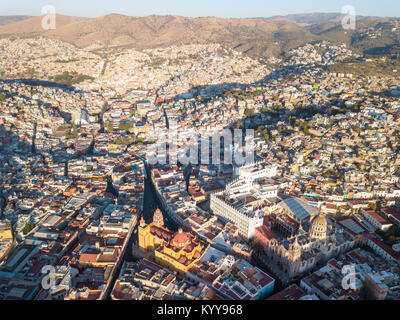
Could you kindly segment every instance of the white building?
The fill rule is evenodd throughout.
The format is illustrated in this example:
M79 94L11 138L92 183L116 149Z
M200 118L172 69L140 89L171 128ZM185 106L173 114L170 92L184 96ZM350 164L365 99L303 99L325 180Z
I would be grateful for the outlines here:
M226 202L223 197L222 193L211 195L211 202L210 207L213 212L220 217L224 219L234 223L238 228L239 234L249 239L253 238L254 236L255 229L263 225L264 215L264 211L253 207L243 206L235 207Z
M251 164L247 165L237 168L235 168L235 173L237 177L240 177L240 179L252 180L253 181L262 178L271 178L276 176L277 174L277 166L275 165L271 165L264 162L258 162Z
M254 238L255 229L263 225L264 217L271 203L267 199L276 198L278 193L278 186L274 185L270 185L263 183L264 179L276 176L276 166L272 166L264 163L259 162L254 164L245 166L238 169L239 178L228 184L225 191L211 195L210 200L210 207L213 212L220 217L235 224L238 228L239 234L249 239Z

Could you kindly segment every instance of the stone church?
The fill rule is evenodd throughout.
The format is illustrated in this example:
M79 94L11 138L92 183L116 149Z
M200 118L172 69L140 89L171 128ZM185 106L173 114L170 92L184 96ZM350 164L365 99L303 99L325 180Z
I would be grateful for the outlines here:
M281 278L288 280L292 279L311 270L319 264L324 263L340 254L349 250L354 247L354 242L343 234L343 230L336 225L328 223L327 219L324 215L320 214L313 218L310 223L301 226L297 234L290 238L281 240L273 239L270 243L267 252L267 261Z

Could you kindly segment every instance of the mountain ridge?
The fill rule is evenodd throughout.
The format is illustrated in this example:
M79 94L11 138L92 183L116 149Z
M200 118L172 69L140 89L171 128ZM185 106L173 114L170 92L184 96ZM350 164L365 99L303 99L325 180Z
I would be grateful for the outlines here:
M118 14L111 14L96 18L73 17L61 15L57 15L55 30L43 30L41 24L42 16L30 17L20 21L16 21L0 26L0 36L5 37L16 36L26 37L43 36L68 42L82 48L88 47L94 44L101 44L106 47L129 47L142 49L198 43L204 44L211 43L217 43L236 49L254 57L282 56L293 48L308 42L324 40L342 42L357 49L369 50L374 49L372 41L362 40L362 31L377 28L385 29L385 40L379 41L379 45L388 46L396 44L397 38L388 33L393 26L400 21L399 19L366 17L359 17L356 31L342 29L340 19L341 15L336 13L316 13L282 16L267 18L229 18L205 17L189 18L177 15L154 15L143 17L135 17Z
M16 15L14 16L0 16L0 26L9 24L11 23L20 21L25 20L29 18L31 18L31 16L20 15Z

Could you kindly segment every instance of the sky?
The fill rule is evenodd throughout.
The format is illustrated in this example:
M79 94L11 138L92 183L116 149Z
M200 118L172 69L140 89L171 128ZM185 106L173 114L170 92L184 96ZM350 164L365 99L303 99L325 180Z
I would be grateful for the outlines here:
M53 4L57 13L72 16L97 17L112 13L122 14L132 16L163 15L172 14L190 17L210 16L239 18L244 17L269 17L277 15L284 15L298 13L327 12L341 12L343 6L350 5L355 7L357 15L369 16L400 17L400 0L394 0L67 0L0 0L0 16L7 15L28 15L37 16L42 14L42 7Z

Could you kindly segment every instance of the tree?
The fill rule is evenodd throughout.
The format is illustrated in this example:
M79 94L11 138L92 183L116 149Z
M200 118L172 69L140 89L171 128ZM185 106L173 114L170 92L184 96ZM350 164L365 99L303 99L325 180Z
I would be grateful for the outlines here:
M76 129L76 127L74 124L71 130L70 128L70 131L66 134L66 138L69 139L76 139L78 137L78 133Z
M114 142L118 145L126 145L126 146L130 145L135 142L135 139L132 137L125 137L118 139Z
M255 113L254 109L246 109L244 113L246 117L247 118L251 118L255 117Z
M122 123L119 125L119 129L125 131L130 131L130 130L132 127L133 126L132 123Z
M55 81L62 84L70 85L82 82L86 80L93 80L94 78L87 75L79 74L76 72L71 72L65 71L61 74L59 74L54 76L54 81Z
M26 235L34 229L35 227L34 225L27 223L26 223L24 228L23 230L23 234Z
M376 210L379 211L382 209L382 200L378 200L376 203Z
M264 249L261 243L258 239L255 238L251 243L251 247L256 254L259 255L263 252Z
M266 142L270 141L271 139L270 135L267 133L263 135L263 140Z
M111 122L107 122L105 125L105 130L109 133L113 131L113 124Z
M289 117L289 122L292 127L294 127L296 122L296 117L292 116Z
M137 138L135 142L136 144L143 145L145 143L145 139L141 138Z
M392 245L397 243L398 242L398 238L400 235L400 229L396 226L393 225L393 226L388 229L390 230L385 231L378 229L375 231L387 244Z
M312 126L308 123L310 122L305 121L299 124L299 130L300 130L306 134L307 134L311 133L309 131L311 127Z

